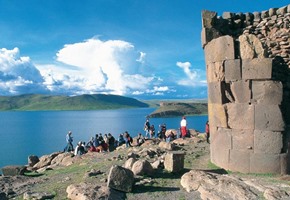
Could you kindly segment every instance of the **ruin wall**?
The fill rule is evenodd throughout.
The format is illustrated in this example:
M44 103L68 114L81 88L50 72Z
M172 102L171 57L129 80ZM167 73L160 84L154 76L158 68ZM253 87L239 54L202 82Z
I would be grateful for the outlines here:
M281 8L272 8L266 11L249 13L235 13L225 12L219 17L216 12L202 11L202 26L201 39L204 50L207 74L208 92L208 109L211 137L211 161L224 169L246 173L289 173L289 150L290 102L290 33L289 29L290 21L290 4Z

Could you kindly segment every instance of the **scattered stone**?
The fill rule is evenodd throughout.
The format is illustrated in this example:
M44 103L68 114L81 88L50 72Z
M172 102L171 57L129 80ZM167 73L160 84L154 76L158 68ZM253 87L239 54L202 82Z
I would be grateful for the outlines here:
M125 161L124 168L126 168L131 170L133 165L137 160L134 158L133 157L129 158L126 162Z
M165 170L169 171L170 172L179 172L183 170L184 168L184 152L179 152L175 151L177 152L169 152L165 155L165 159L164 164Z
M43 192L25 192L23 195L23 199L26 200L32 200L30 199L37 200L44 200L53 199L55 195L49 193Z
M131 192L134 182L134 175L132 171L128 169L124 168L120 166L115 165L111 167L108 177L108 182L107 186L110 188L125 192Z
M25 170L26 172L26 167L24 166L6 166L2 168L2 172L4 176L11 176L24 175Z
M107 187L95 185L87 183L81 183L79 184L73 184L68 186L66 190L67 194L67 198L73 200L89 200L104 199L108 199L109 193L109 191Z
M133 170L134 175L152 175L154 170L153 169L152 165L146 160L139 160L135 162L132 167L132 172Z
M174 146L174 144L162 141L161 141L158 146L163 149L170 150L170 151L173 150Z

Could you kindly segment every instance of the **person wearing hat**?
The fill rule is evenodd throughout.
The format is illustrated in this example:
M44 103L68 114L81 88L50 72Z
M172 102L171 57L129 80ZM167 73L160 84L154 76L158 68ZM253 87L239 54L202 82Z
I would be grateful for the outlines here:
M70 135L72 135L72 131L69 131L66 136L66 140L67 144L64 150L65 153L66 151L69 152L74 150L72 142L73 142L73 137Z

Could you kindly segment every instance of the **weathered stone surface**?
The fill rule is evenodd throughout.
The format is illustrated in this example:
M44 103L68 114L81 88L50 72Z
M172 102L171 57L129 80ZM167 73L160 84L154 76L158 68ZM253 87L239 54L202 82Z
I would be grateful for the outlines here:
M208 103L208 112L209 120L212 126L217 127L222 127L226 128L228 127L227 120L227 115L225 107L225 105L216 104Z
M230 36L224 36L214 39L207 44L204 49L205 53L205 57L206 63L213 62L222 61L231 59L235 59L234 42L233 38Z
M232 93L235 101L235 103L249 103L251 100L251 94L250 85L250 81L246 81L242 80L243 81L239 81L231 82L230 86L231 90Z
M279 173L281 172L280 159L280 155L278 154L271 154L259 153L255 153L250 155L250 172L253 173Z
M205 200L209 199L220 200L234 200L238 199L241 200L248 199L246 200L254 199L258 199L259 195L259 191L251 187L244 182L240 179L227 175L223 175L202 171L195 170L191 170L190 172L184 174L181 178L181 184L184 189L188 192L195 191L199 191L201 199Z
M255 35L251 34L248 35L243 35L239 36L240 48L240 55L242 59L263 58L265 57L265 51L260 41Z
M28 155L28 166L32 167L33 166L38 162L39 162L39 160L38 156L34 155L30 155L29 157Z
M254 103L270 105L280 105L282 101L283 95L283 86L281 82L279 81L252 81L252 91L253 101Z
M203 28L201 34L201 39L202 47L204 48L205 45L213 39L214 39L220 36L220 33L214 28Z
M272 59L270 58L264 58L262 59L246 59L242 60L242 79L247 80L252 80L267 79L271 79L272 75Z
M252 150L230 150L230 156L229 165L229 169L233 171L236 171L244 173L249 173L250 171L250 155L252 152Z
M265 131L259 130L255 130L254 133L254 152L257 153L274 154L280 154L283 146L282 138L282 134L281 132Z
M167 171L172 172L179 172L183 170L184 168L184 154L183 152L179 152L175 151L177 152L169 152L165 155L164 166Z
M152 175L154 170L153 169L152 165L146 160L139 160L135 162L134 163L132 167L132 171L134 174L135 175Z
M217 18L217 13L215 12L210 11L206 10L203 10L202 13L202 26L205 28L211 28L215 25Z
M124 164L124 168L130 169L131 170L133 165L137 160L134 158L132 157L128 159Z
M240 104L236 103L236 104L229 103L230 104L227 104L228 121L228 125L230 128L237 129L254 130L254 107L253 105L245 104Z
M224 63L225 79L226 82L232 81L236 81L241 80L242 76L241 71L242 73L241 66L241 61L240 59L237 59L233 60L226 60Z
M55 195L49 193L43 192L25 192L23 195L23 199L26 200L32 200L30 199L37 200L42 200L53 199Z
M53 153L49 155L45 155L41 157L40 156L39 162L34 165L33 168L37 169L42 168L51 164L51 161L58 155L62 153L60 152L57 152Z
M163 149L169 150L173 150L174 148L174 144L163 141L161 141L158 146Z
M108 197L108 188L103 186L99 186L91 184L83 183L79 183L81 184L77 184L69 185L66 190L67 194L67 198L73 200L88 200L103 199L107 199Z
M225 169L229 169L229 152L232 147L232 142L231 133L230 135L231 129L219 128L216 130L218 131L211 131L211 142L210 149L211 157L211 161L219 166L224 168Z
M111 167L108 177L108 181L107 186L114 189L125 192L131 192L134 182L134 175L132 171L128 169L115 165Z
M259 105L255 105L255 129L259 130L278 131L283 131L284 129L284 123L281 111L279 106L277 105L267 105L257 104Z
M24 173L26 169L26 167L24 166L6 166L2 168L2 174L5 176L11 176L24 175Z
M68 157L69 159L73 157L73 154L69 152L65 152L60 154L59 154L54 158L52 159L51 164L52 165L64 165L63 162L65 159L66 158Z
M224 82L210 82L212 83L208 83L208 103L223 104L233 101L231 94L228 88L229 88L228 84Z
M245 151L250 150L254 148L254 131L252 130L248 130L240 129L242 130L236 129L232 129L231 133L232 139L232 149L236 150Z
M207 64L207 79L208 83L215 82L220 82L225 80L224 66L223 62L211 62Z

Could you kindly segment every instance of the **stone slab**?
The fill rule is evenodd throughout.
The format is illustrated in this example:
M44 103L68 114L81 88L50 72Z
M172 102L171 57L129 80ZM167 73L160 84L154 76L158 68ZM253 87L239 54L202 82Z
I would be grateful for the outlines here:
M240 80L242 81L238 81L232 82L230 84L231 91L235 100L236 103L250 103L251 101L251 94L250 85L250 81Z
M279 81L272 81L268 80L270 81L252 81L252 95L253 103L261 104L274 105L280 105L282 101L283 97L283 86L281 82Z
M205 45L213 39L217 38L221 35L220 34L215 28L202 28L201 35L201 39L202 47L204 48Z
M252 150L254 147L254 131L252 130L247 130L231 129L232 141L232 149L234 150L245 151Z
M254 153L250 155L250 172L253 173L280 173L281 171L280 155L278 154L272 154L258 153Z
M280 132L267 131L255 130L254 133L254 152L257 153L276 154L282 153L281 152L282 148L283 148L282 133Z
M173 152L169 152L165 155L164 166L167 171L172 172L179 172L183 170L184 168L184 152L181 152L175 151Z
M255 105L255 129L259 130L272 131L284 131L285 126L280 108L278 105L268 105L259 104Z
M228 126L233 129L239 129L250 130L254 130L254 112L255 114L254 106L252 105L247 104L229 103L230 104L225 104L227 105L228 121Z
M220 104L216 104L208 103L208 111L209 121L211 125L211 126L218 127L222 127L226 128L228 127L227 122L227 114L225 108L225 106Z
M223 104L227 102L227 99L225 95L225 82L210 82L212 83L208 83L208 103L210 103Z
M241 60L239 59L235 59L233 60L226 60L224 64L225 72L225 80L226 82L233 81L237 81L242 79Z
M245 35L244 34L239 36L240 50L240 57L243 59L263 58L265 57L265 50L260 40L253 34Z
M222 61L231 59L235 59L234 41L232 37L227 35L228 36L223 36L212 40L206 45L204 49L205 55L205 59L206 63L213 62Z
M211 62L206 65L207 67L207 79L208 83L215 82L220 82L225 80L224 66L223 61L221 62Z
M232 171L245 173L249 173L250 171L250 155L252 152L251 150L245 151L234 150L230 150L230 156L229 165L229 169Z
M270 58L256 58L254 59L243 59L242 62L242 79L245 80L252 80L267 79L271 79L272 77L272 59Z

